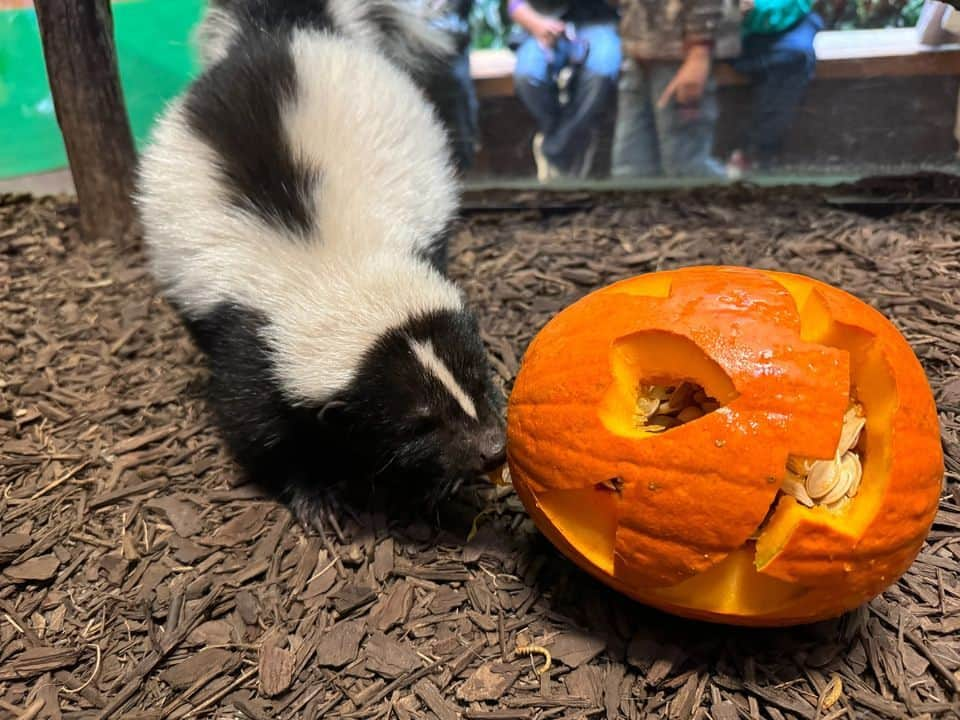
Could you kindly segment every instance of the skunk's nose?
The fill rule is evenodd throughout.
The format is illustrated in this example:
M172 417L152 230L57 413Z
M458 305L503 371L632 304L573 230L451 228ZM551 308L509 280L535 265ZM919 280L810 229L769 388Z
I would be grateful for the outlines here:
M506 461L506 454L505 439L500 432L487 438L481 446L480 453L482 468L482 473L486 474L491 472L502 466Z

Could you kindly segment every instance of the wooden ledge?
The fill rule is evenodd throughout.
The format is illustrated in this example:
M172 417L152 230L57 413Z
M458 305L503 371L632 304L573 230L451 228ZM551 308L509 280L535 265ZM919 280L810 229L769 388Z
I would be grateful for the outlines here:
M914 28L897 28L893 29L828 31L819 32L815 39L815 49L817 56L816 79L860 79L915 76L960 76L960 43L937 46L922 45L918 41L918 31ZM511 51L503 49L491 50L474 50L471 54L471 69L478 95L482 97L509 96L513 94L513 72L516 59ZM746 81L726 63L718 63L714 75L720 85L741 85Z

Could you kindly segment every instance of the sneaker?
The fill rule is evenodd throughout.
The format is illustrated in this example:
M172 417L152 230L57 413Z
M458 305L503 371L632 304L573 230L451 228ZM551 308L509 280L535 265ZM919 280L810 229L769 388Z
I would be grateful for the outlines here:
M543 139L543 134L538 132L534 135L532 146L532 150L537 169L537 175L539 182L546 183L558 176L559 172L549 161L544 154L542 149Z
M741 179L752 171L752 164L742 150L735 150L731 155L726 166L726 174L728 179L736 181Z

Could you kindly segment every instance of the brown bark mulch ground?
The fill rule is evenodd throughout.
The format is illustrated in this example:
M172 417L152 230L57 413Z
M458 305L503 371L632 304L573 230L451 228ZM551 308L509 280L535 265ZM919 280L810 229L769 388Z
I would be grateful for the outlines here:
M757 265L804 272L852 291L892 316L923 360L940 405L948 475L936 523L925 548L907 575L881 598L837 621L797 629L752 631L686 622L638 606L586 577L536 534L513 493L481 482L465 488L436 515L413 521L350 507L328 515L324 535L304 532L283 508L243 483L213 429L201 398L204 370L182 328L156 294L137 253L122 254L108 242L81 243L76 234L76 209L68 200L0 196L0 718L417 718L510 720L528 718L805 718L952 718L960 706L960 210L939 207L872 218L829 205L817 189L755 190L737 187L674 193L552 196L541 210L521 205L544 198L503 193L470 198L453 252L454 270L478 308L499 376L508 389L527 342L551 315L593 288L636 273L700 262ZM530 642L550 649L553 665L539 676L540 656L516 657L514 649Z

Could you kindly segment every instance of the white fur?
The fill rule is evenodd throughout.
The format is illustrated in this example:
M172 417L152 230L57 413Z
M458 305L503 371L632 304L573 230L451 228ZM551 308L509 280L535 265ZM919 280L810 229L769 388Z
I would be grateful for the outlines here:
M456 206L456 188L441 127L414 84L378 54L347 39L301 30L291 40L298 82L295 100L281 112L290 145L319 176L312 208L316 215L314 237L298 238L226 203L214 152L189 130L179 101L172 104L159 121L141 163L140 203L154 276L188 316L200 316L224 300L233 300L262 312L273 321L266 339L277 352L279 381L293 401L320 400L349 384L362 356L384 332L425 311L462 308L460 292L415 253L445 226Z
M465 413L475 421L478 417L475 404L457 381L448 367L436 353L431 340L423 341L411 340L410 343L415 355L426 370L436 377L447 390L456 400Z
M217 62L226 56L230 46L239 34L241 29L235 18L227 9L209 5L197 27L194 37L194 42L197 47L199 60L202 67L207 67Z

